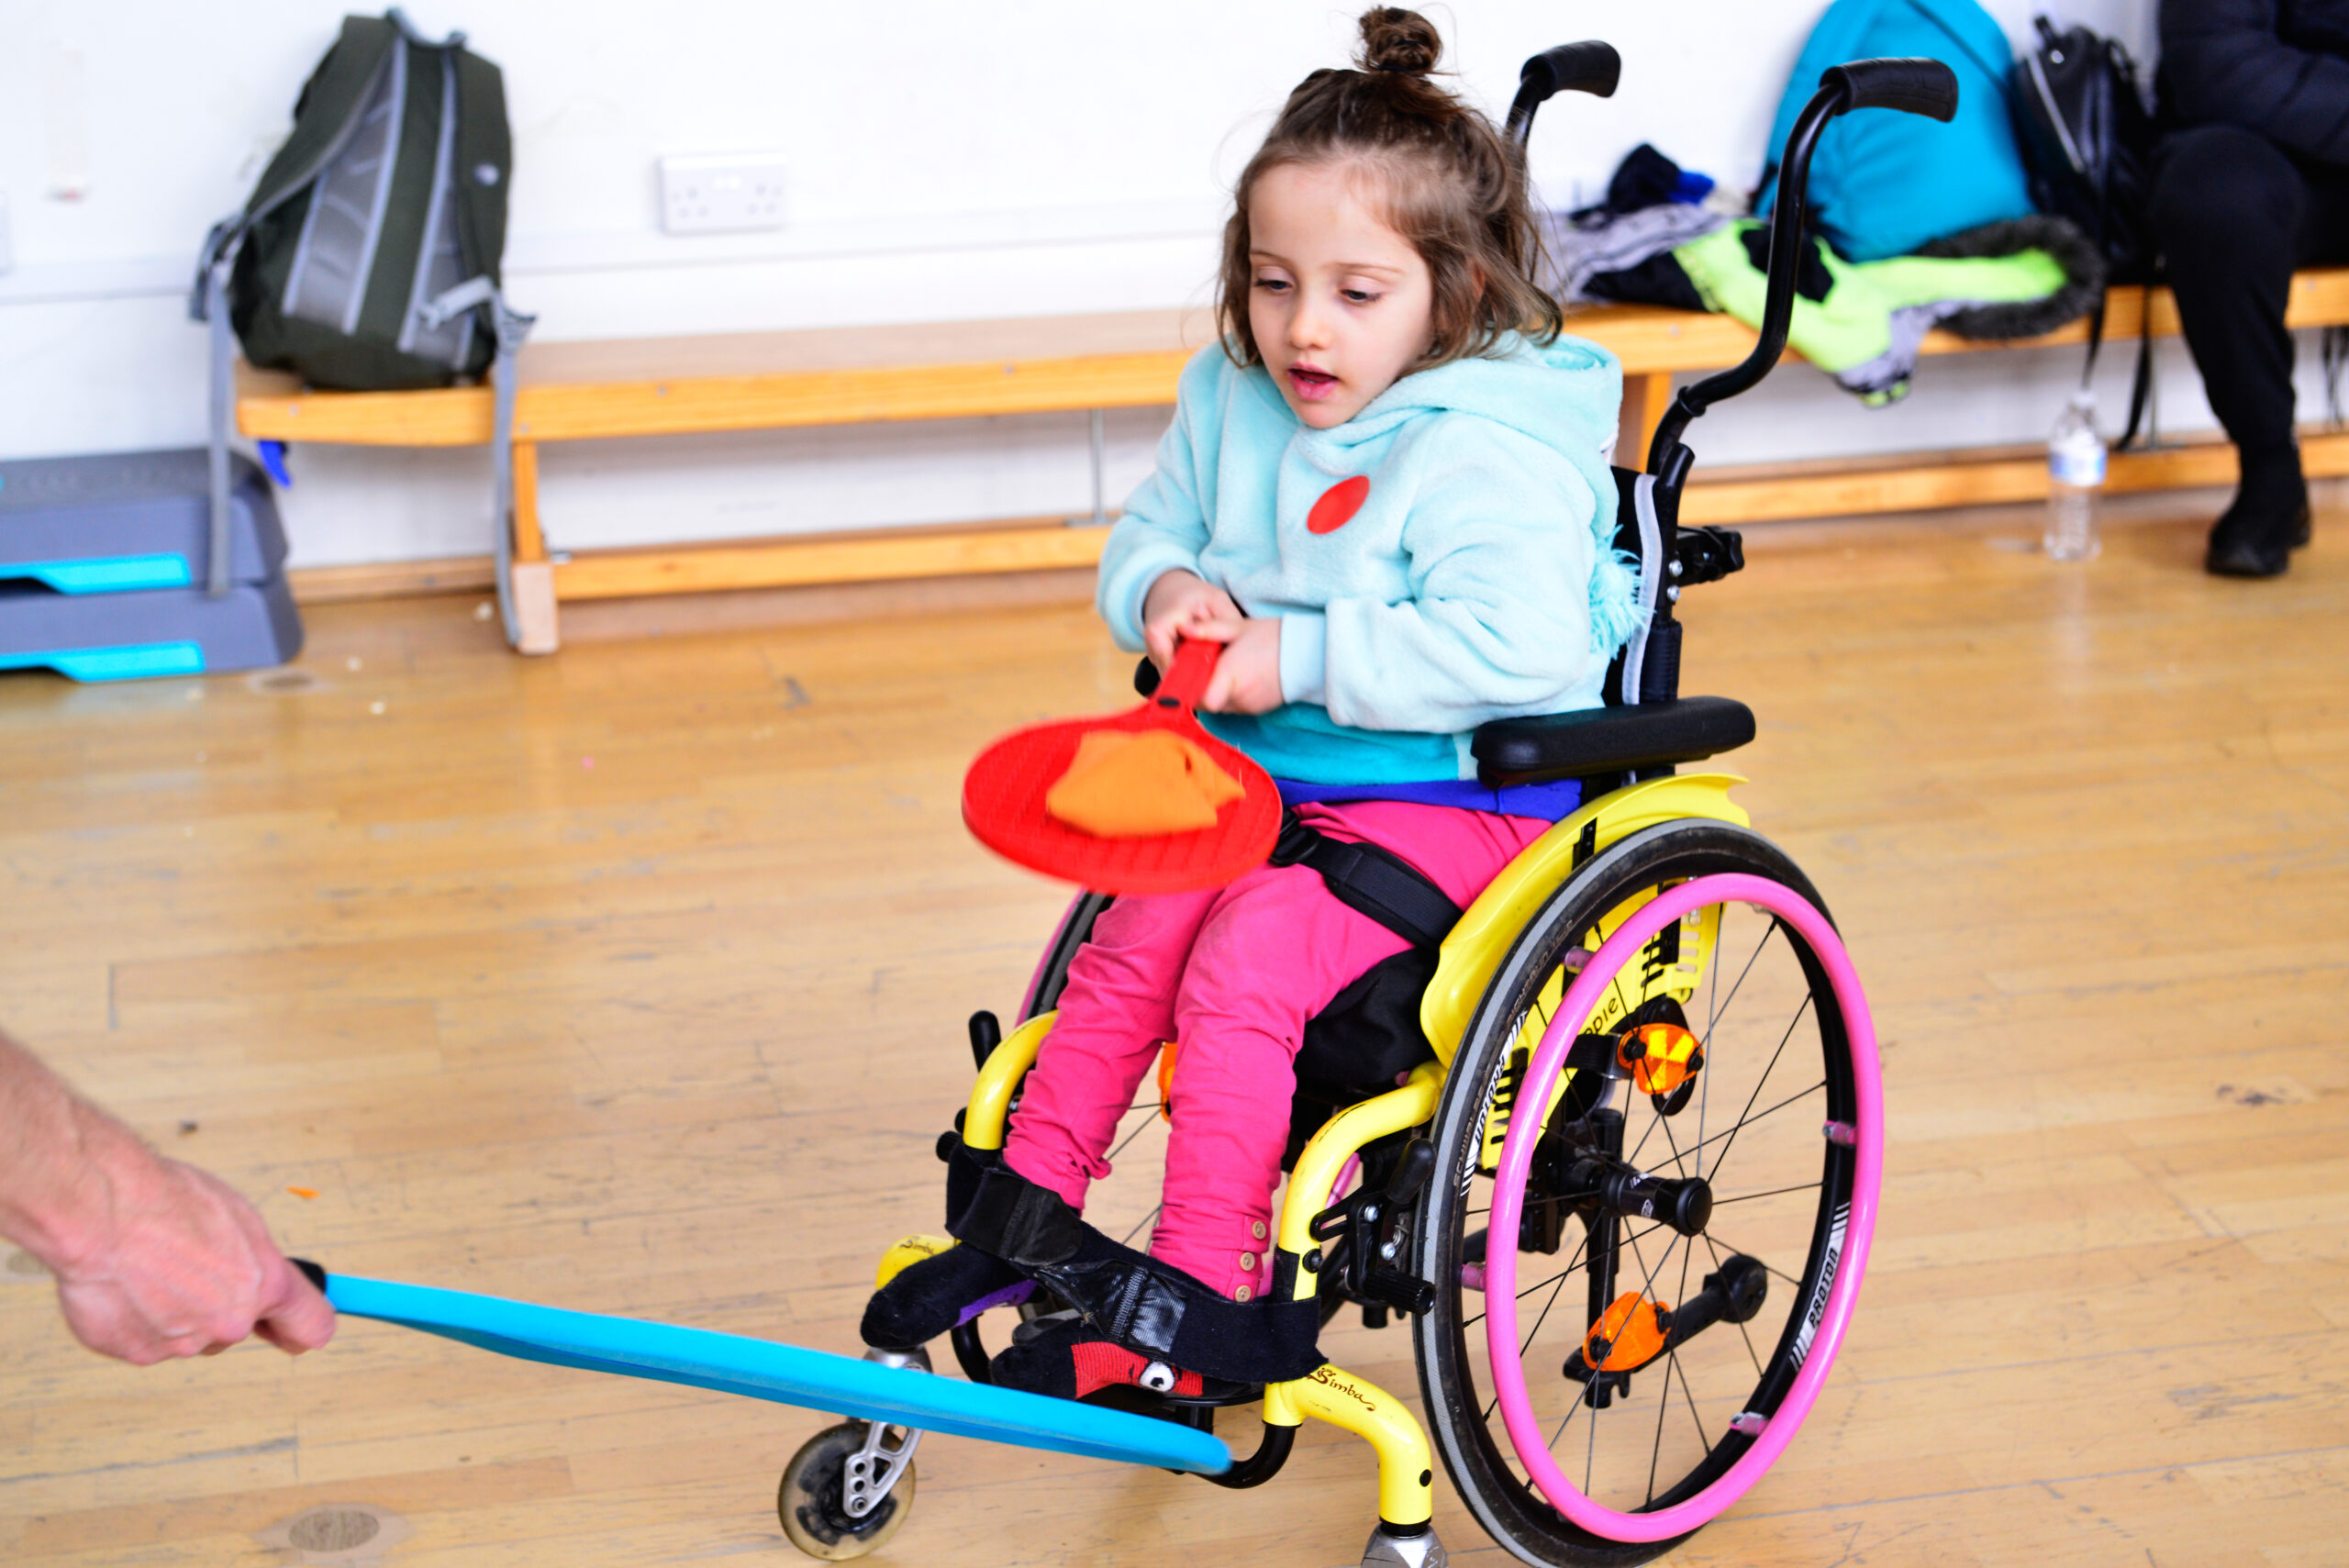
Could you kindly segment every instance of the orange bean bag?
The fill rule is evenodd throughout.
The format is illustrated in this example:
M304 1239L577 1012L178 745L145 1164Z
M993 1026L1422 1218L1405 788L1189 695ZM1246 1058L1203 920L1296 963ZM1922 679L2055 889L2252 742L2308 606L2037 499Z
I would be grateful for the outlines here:
M1150 837L1213 828L1219 807L1245 795L1243 787L1192 740L1156 728L1140 731L1097 730L1084 734L1069 770L1047 790L1045 804L1048 815L1084 832L1101 838Z

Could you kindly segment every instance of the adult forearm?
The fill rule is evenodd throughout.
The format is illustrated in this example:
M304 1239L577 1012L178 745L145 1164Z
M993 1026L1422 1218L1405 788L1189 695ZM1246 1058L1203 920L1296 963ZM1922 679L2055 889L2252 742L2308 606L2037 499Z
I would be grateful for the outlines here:
M134 1167L156 1159L128 1129L79 1096L28 1051L0 1032L0 1232L57 1272L62 1273L103 1247L119 1186Z
M142 1364L225 1348L255 1332L295 1353L327 1342L335 1328L332 1309L278 1251L260 1216L246 1200L208 1173L154 1153L125 1126L79 1096L23 1048L0 1035L0 1232L36 1255L57 1278L61 1308L72 1333L90 1348Z

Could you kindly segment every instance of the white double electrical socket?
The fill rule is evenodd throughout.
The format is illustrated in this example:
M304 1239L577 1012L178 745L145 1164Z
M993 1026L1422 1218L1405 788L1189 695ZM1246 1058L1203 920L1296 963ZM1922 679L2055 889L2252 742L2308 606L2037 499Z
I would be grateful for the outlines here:
M662 231L672 234L696 234L781 228L785 221L784 159L780 153L746 153L663 157L658 163Z

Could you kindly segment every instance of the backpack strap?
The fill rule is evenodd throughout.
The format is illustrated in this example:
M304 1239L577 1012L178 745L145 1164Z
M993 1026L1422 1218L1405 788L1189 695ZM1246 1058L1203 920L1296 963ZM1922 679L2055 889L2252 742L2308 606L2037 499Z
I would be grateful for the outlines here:
M1436 949L1463 915L1459 906L1431 879L1407 861L1378 845L1337 840L1307 825L1293 809L1286 814L1269 863L1277 866L1302 864L1319 873L1333 897L1409 941L1414 948Z
M2133 374L2130 407L2125 429L2116 445L2116 450L2127 450L2133 446L2149 416L2158 417L2154 408L2155 372L2150 332L2150 310L2142 323L2137 359ZM2158 430L2148 428L2145 432L2149 446L2158 443Z

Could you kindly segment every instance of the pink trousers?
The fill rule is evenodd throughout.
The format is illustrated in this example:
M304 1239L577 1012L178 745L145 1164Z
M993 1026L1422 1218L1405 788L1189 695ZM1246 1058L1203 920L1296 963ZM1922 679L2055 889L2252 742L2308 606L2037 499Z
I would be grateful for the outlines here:
M1404 939L1338 901L1309 867L1262 867L1226 887L1190 894L1121 897L1104 912L1072 962L1057 1019L1027 1081L1004 1152L1010 1168L1082 1209L1089 1182L1108 1173L1110 1142L1164 1040L1178 1040L1161 1210L1150 1252L1239 1301L1264 1290L1271 1269L1271 1199L1289 1128L1294 1062L1307 1021L1372 965L1408 948ZM1418 866L1463 907L1551 822L1396 801L1303 807L1305 819L1333 838L1380 844Z

